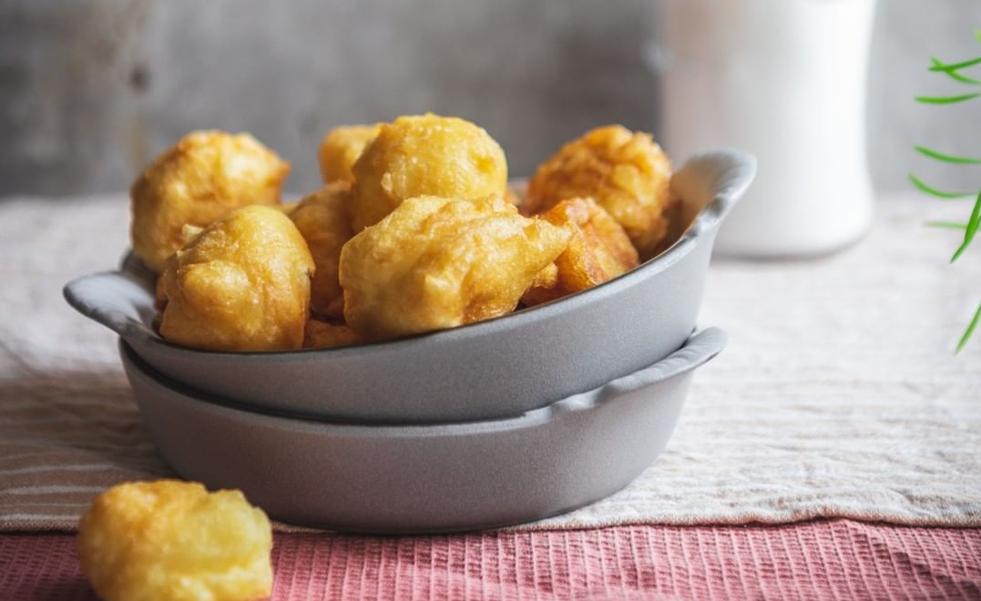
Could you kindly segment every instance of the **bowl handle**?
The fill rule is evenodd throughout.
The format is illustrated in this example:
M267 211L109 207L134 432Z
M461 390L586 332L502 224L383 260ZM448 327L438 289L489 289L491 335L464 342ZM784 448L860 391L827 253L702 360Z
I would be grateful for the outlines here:
M156 336L146 324L151 323L155 313L153 305L153 293L147 287L147 283L144 279L129 273L116 271L98 273L78 278L66 284L63 290L64 297L70 305L82 314L107 327L125 338L155 338Z
M754 156L744 151L726 148L720 148L693 155L671 178L671 189L676 195L688 201L682 205L681 223L693 225L700 229L717 227L740 199L756 177L757 162Z
M706 363L720 353L726 346L728 338L725 332L720 328L712 327L700 331L692 335L684 346L660 361L648 367L613 381L606 386L611 393L618 394L635 390L670 379L690 371Z

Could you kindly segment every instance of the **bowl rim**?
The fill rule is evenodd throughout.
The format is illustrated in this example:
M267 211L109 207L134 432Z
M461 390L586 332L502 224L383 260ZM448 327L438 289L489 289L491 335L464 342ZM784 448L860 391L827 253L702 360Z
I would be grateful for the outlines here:
M704 233L714 230L753 180L756 173L756 159L752 154L733 148L717 148L692 155L672 177L698 161L722 160L729 164L718 170L711 200L702 208L682 235L667 248L637 267L599 285L544 303L480 321L431 332L426 332L393 339L332 348L307 348L283 350L220 351L191 348L170 343L145 327L140 329L128 328L117 332L130 342L135 338L169 352L240 362L290 360L300 357L322 356L341 357L360 355L368 351L398 352L403 347L424 344L450 344L484 336L492 332L521 328L533 321L547 320L570 311L584 304L594 304L636 284L656 272L665 270L691 253ZM65 286L64 295L69 304L84 314L88 314L82 301L73 295L69 289L74 281ZM146 276L134 273L130 261L126 260L120 271L101 272L88 276L115 274Z
M407 422L403 423L317 419L293 415L288 412L256 407L242 402L197 390L158 371L150 365L120 336L118 350L128 378L133 371L152 386L213 413L226 414L233 419L255 421L270 427L296 429L318 434L330 433L362 437L409 437L422 438L481 434L538 427L570 414L595 410L627 394L661 384L689 374L721 353L728 341L728 335L721 328L711 327L693 333L680 348L664 358L634 372L614 379L592 389L555 400L546 405L518 414L493 418L450 422ZM646 402L657 402L656 398Z

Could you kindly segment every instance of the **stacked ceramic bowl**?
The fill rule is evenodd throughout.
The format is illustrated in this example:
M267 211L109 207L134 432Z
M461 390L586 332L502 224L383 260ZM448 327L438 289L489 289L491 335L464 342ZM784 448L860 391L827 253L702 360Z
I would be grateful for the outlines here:
M692 334L714 239L721 221L751 181L755 167L753 158L729 150L696 155L676 173L671 186L683 201L681 222L688 225L668 250L634 270L600 286L553 303L455 329L395 341L335 349L257 353L201 352L168 344L153 331L153 278L129 261L118 271L87 276L65 286L66 297L75 308L120 334L120 354L148 431L164 457L180 475L213 487L237 487L276 518L296 524L372 532L450 531L524 522L570 510L611 494L639 475L664 448L676 422L694 369L722 350L726 336L715 328Z

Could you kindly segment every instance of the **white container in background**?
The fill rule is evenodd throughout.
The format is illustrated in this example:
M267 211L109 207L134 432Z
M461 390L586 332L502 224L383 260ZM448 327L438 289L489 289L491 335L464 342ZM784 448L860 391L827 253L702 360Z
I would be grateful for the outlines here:
M718 146L738 147L753 152L759 160L758 178L720 231L715 249L723 255L776 258L818 255L836 250L861 238L872 220L872 191L866 163L865 116L866 76L875 0L662 0L659 24L660 47L656 55L661 95L660 140L671 156L681 158L702 149Z

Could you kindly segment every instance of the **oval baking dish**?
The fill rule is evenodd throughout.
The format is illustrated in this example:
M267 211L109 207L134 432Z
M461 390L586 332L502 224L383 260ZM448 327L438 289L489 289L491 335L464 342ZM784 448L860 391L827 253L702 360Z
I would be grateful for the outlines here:
M621 489L645 470L665 447L677 421L694 370L720 352L727 340L721 330L709 329L694 335L684 347L653 365L599 387L509 419L432 425L351 425L293 419L254 412L193 391L154 372L121 341L119 350L145 425L162 456L183 478L204 482L209 488L238 488L273 517L292 524L368 532L395 533L467 530L529 521L561 513L592 502Z
M324 350L236 353L200 351L168 344L153 331L154 299L152 278L128 262L122 270L82 277L64 287L67 301L80 312L116 331L142 360L166 376L199 390L254 406L299 416L332 420L399 423L479 420L518 414L599 385L647 366L677 349L691 333L700 308L704 282L715 236L723 219L749 185L755 175L755 159L741 151L719 150L694 156L672 177L672 190L682 199L681 223L689 225L670 248L630 272L594 288L542 305L479 323L388 342Z

